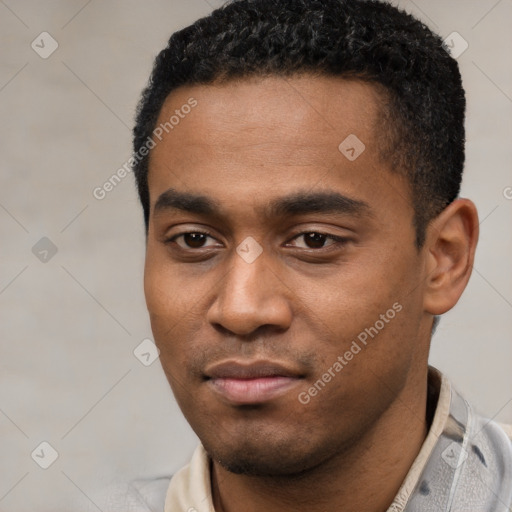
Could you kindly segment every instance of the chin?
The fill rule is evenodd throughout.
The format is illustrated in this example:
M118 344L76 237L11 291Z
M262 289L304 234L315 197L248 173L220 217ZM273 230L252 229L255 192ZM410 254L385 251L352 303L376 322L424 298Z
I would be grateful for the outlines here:
M276 459L274 455L270 458L263 458L260 456L252 456L249 454L241 454L239 455L234 454L221 458L213 458L225 469L230 472L235 474L259 477L285 477L296 476L310 469L304 461L285 459L285 455Z
M233 444L221 446L214 446L203 444L210 457L228 471L235 474L260 477L286 477L297 476L314 468L325 460L322 453L313 453L306 451L306 447L297 445L294 439L293 443L273 443L268 439L262 439L260 444L253 441L245 441L237 446Z

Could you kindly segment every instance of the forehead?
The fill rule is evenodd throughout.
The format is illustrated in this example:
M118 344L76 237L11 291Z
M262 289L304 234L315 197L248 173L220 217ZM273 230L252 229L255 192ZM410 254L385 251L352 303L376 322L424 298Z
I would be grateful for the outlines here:
M363 142L366 158L377 155L375 128L381 100L376 88L366 82L325 76L299 75L288 77L255 77L211 85L183 86L170 94L160 112L156 125L160 133L157 145L151 152L149 161L150 175L155 163L165 162L177 171L188 163L201 161L202 169L212 161L244 167L260 168L266 166L305 168L312 165L318 168L329 167L340 158L340 143L346 140Z
M235 147L249 137L277 145L296 145L296 152L313 145L329 144L349 133L357 133L368 140L374 126L381 100L376 86L360 80L349 80L336 77L303 74L286 77L251 77L208 85L183 86L170 94L161 109L157 125L164 123L177 113L194 97L198 104L186 119L188 143L207 144L222 147ZM216 130L204 130L205 123L215 124ZM168 134L172 137L180 132L176 125ZM230 140L225 138L230 132L238 135ZM278 133L280 140L273 139Z
M382 101L380 93L373 85L362 81L323 76L300 75L289 77L257 77L209 85L184 86L172 92L161 109L157 125L165 128L150 154L148 178L152 208L160 195L170 188L210 197L227 205L265 203L270 196L284 196L299 190L330 189L371 204L370 199L390 202L408 197L407 184L392 182L400 179L382 163L377 142L379 108Z

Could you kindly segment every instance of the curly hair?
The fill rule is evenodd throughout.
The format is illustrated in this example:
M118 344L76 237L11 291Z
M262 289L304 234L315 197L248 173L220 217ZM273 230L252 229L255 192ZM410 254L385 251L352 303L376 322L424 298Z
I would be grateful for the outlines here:
M379 151L382 160L390 164L391 169L406 176L410 185L417 247L423 246L427 224L458 196L463 172L465 135L464 122L466 103L458 64L450 55L441 38L414 17L386 2L375 0L232 0L222 7L171 36L166 47L156 57L149 82L142 94L137 110L133 142L135 156L133 167L147 231L149 222L148 155L140 157L140 150L151 135L164 102L172 91L182 85L208 84L253 76L289 76L303 73L361 79L375 85L383 100L379 117Z

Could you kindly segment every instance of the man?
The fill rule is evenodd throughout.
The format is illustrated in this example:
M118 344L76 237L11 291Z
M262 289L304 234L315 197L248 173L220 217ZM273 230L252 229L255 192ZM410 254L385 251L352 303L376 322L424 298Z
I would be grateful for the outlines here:
M464 160L465 99L457 64L430 29L387 3L357 0L238 0L174 34L156 60L152 76L140 102L135 130L133 163L147 230L145 295L161 363L183 413L201 442L190 463L166 483L165 511L267 512L304 511L506 511L512 509L512 444L504 427L478 416L441 373L428 366L429 342L438 317L455 306L470 277L478 235L478 215L471 200L458 198ZM141 491L148 503L152 492Z

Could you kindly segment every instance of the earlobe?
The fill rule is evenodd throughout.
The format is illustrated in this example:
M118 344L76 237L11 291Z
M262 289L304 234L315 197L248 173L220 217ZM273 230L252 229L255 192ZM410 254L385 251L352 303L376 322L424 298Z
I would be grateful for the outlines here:
M467 284L472 271L479 230L478 214L474 203L467 199L457 199L445 208L435 220L429 225L425 244L426 258L426 267L424 303L425 312L435 315L440 315L453 308L459 299Z

